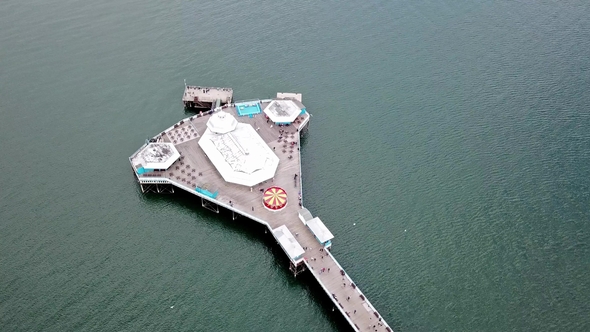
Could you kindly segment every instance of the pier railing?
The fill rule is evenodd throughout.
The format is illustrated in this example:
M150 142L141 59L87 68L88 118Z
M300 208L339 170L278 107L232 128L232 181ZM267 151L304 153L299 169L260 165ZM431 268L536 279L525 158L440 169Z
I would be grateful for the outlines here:
M373 312L373 313L380 321L385 327L386 331L393 331L390 326L386 323L384 319L381 319L381 315L379 313L372 304L367 297L354 282L346 272L344 269L333 256L329 249L325 252L331 257L334 262L339 268L341 271L345 271L343 276L348 280L350 284L355 284L354 288L361 298ZM347 317L349 315L344 315ZM342 313L346 314L345 312Z

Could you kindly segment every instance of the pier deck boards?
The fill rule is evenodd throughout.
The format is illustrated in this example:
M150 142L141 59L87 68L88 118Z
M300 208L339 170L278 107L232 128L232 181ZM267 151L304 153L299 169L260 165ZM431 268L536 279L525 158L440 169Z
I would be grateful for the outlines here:
M214 102L218 99L225 103L230 103L233 96L233 90L230 88L204 87L196 86L190 86L186 85L182 100L185 102L189 101L191 102L195 100L195 97L197 97L199 101L209 103Z
M181 156L167 171L156 172L149 177L159 176L166 179L176 186L201 197L204 197L193 189L197 186L219 194L215 199L205 198L248 218L267 224L271 230L285 224L303 248L305 248L305 265L332 300L336 309L340 310L353 329L359 331L392 331L391 329L357 287L352 286L353 282L348 275L341 276L341 267L333 256L327 251L320 251L321 245L303 222L297 217L300 207L298 197L302 191L301 184L299 143L300 135L299 126L307 124L310 114L300 115L293 125L282 127L275 126L266 120L264 113L251 116L238 116L234 107L225 106L223 110L235 116L239 122L250 124L274 151L280 160L274 179L268 180L251 188L236 184L226 182L200 147L198 141L207 128L206 124L210 117L207 113L185 119L174 128L170 128L161 137L161 141L174 143ZM270 211L263 206L261 190L274 185L280 186L288 193L288 205L280 211ZM137 175L140 180L148 175ZM295 174L299 175L294 181ZM283 136L279 133L284 130ZM323 267L326 271L320 272Z

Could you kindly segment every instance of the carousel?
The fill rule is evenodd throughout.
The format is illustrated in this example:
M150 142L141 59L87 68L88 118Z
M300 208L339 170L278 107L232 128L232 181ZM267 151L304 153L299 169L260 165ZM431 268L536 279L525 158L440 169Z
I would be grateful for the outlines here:
M284 208L287 204L287 194L284 189L274 186L265 190L263 194L263 203L266 208L272 211L278 211Z

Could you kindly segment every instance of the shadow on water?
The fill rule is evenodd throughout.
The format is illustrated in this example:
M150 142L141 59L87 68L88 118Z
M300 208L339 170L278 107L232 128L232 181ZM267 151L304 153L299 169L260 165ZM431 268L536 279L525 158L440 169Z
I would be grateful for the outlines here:
M201 113L201 112L205 113L203 112L209 111L209 109L201 108L183 107L185 117L195 116L196 115Z
M273 255L275 265L277 269L288 283L290 287L300 287L307 290L308 294L323 312L336 331L354 331L346 320L335 307L329 296L323 290L309 271L301 272L296 278L289 270L289 260L268 229L264 226L254 221L242 216L235 220L232 220L232 212L221 207L219 209L219 214L201 207L200 198L183 191L179 190L173 194L144 194L144 201L154 204L175 204L201 217L201 222L205 222L220 225L240 234L250 240L263 242ZM249 222L242 222L245 220Z
M302 149L306 144L307 142L308 130L309 130L308 127L309 125L301 132L300 137L300 145Z

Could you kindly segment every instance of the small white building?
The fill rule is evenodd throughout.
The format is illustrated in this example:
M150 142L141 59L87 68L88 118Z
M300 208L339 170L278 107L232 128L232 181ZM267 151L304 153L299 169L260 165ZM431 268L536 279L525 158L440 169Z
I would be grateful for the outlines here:
M293 100L273 100L264 108L263 112L268 116L270 120L276 124L289 124L293 122L302 112L302 108L297 105Z
M304 225L313 218L313 217L309 210L305 208L301 208L298 212L299 219L303 222Z
M328 249L331 245L331 241L334 237L332 233L329 230L324 224L319 217L315 217L307 222L307 225L314 235L316 239L321 244Z
M180 154L172 143L165 143L161 142L159 143L149 143L136 154L131 161L139 175L148 172L156 170L167 170L174 162L180 158Z
M278 241L280 245L287 254L292 261L296 264L302 262L304 258L303 259L304 250L286 226L283 225L276 228L272 231L275 237Z

